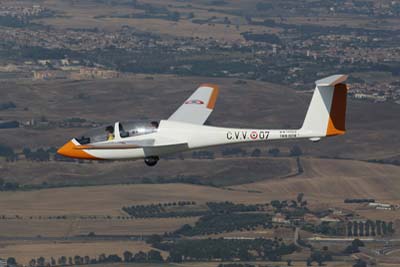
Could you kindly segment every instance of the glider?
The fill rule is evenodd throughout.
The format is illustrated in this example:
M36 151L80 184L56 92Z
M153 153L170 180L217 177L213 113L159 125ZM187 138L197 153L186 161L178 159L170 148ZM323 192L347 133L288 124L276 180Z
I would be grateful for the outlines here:
M106 127L94 129L78 138L74 138L56 151L63 156L80 159L101 160L143 159L148 166L154 166L159 161L159 157L168 154L207 147L228 144L263 141L307 138L312 141L317 142L323 137L341 135L345 133L345 119L347 94L346 75L333 75L315 82L316 86L303 124L300 129L247 129L218 127L203 125L214 109L219 90L216 85L208 84L203 84L166 120L143 122L117 122Z

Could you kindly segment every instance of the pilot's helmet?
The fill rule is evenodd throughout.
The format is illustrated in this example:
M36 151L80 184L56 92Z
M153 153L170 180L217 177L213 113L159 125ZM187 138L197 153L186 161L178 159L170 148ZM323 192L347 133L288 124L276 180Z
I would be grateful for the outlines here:
M105 130L107 132L112 134L113 132L114 134L114 127L110 125L111 126L107 126Z

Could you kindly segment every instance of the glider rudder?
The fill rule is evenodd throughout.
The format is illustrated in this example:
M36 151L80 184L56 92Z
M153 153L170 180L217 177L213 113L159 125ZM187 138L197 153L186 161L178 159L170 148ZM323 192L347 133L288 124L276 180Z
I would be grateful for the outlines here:
M305 135L316 138L320 137L341 135L345 133L345 120L347 96L347 85L344 83L348 76L346 75L333 75L326 78L316 81L316 87L313 94L301 131Z

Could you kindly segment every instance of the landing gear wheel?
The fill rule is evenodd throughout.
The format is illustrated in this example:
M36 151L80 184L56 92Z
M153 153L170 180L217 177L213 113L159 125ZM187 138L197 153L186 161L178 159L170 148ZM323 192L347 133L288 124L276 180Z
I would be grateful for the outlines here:
M159 157L157 156L149 156L151 157L146 157L144 160L145 164L149 166L155 166L157 163L159 159Z

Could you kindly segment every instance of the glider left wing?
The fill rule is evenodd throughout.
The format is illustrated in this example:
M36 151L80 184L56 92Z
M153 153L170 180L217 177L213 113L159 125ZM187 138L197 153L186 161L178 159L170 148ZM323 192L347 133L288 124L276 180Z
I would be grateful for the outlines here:
M202 84L169 118L168 120L188 123L197 124L203 125L207 119L210 115L213 110L218 96L219 90L218 86L210 84Z

